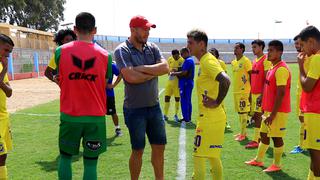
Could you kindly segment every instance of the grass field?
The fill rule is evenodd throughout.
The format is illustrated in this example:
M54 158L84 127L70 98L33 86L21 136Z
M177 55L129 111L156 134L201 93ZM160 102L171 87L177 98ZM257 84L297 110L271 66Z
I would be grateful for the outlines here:
M7 162L10 179L18 180L23 179L28 179L37 180L44 179L48 180L57 178L58 145L59 109L59 101L52 102L27 109L11 114L11 124L13 132L14 150L9 154ZM306 179L309 165L309 159L308 154L291 155L289 152L298 142L299 123L295 113L296 97L297 64L290 64L292 75L292 86L291 90L292 110L287 127L288 130L285 139L285 153L282 160L283 170L276 173L267 174L262 172L262 168L246 166L243 162L250 159L256 155L257 150L245 150L244 147L247 141L240 143L233 140L233 135L238 132L238 117L233 108L232 94L229 92L225 102L227 113L227 119L233 128L225 133L225 141L224 148L222 152L222 161L224 168L224 177L229 180L248 179ZM99 179L112 179L123 180L130 179L128 167L128 160L131 150L129 135L127 130L124 124L122 112L123 92L123 83L116 88L117 107L120 123L124 133L123 137L115 138L114 133L114 127L111 119L107 116L107 131L108 151L100 156L98 167L98 173ZM179 132L180 125L171 120L166 125L168 142L165 153L165 173L166 179L175 179L177 175L177 168L179 145ZM192 155L193 145L193 138L195 126L191 124L186 126L186 139L187 169L186 179L191 179L193 167ZM139 179L153 179L153 171L150 160L150 148L148 144L145 150L142 171ZM73 158L73 179L82 179L82 156L80 152L79 156ZM193 98L193 115L192 121L195 122L198 113L196 93L194 89ZM273 156L272 153L272 148L269 148L265 158L265 166L271 165ZM159 79L159 87L164 89L166 77L164 76ZM250 139L253 134L253 129L249 128L248 132ZM163 93L160 97L161 104L163 102ZM207 179L210 178L208 168Z

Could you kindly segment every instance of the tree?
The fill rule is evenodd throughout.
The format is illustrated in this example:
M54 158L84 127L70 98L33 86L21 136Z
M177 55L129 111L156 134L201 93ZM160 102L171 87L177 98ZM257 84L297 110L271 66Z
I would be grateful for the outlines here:
M1 0L0 5L0 20L4 22L8 22L11 24L17 24L17 25L45 31L52 30L57 30L58 28L59 22L65 20L63 15L65 0Z

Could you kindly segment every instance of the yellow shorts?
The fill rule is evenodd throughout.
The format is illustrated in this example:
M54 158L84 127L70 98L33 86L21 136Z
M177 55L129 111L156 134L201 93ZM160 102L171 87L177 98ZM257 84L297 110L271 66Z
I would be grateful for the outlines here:
M257 98L262 94L252 94L251 110L253 112L262 112L262 110L261 105L262 105L261 103L257 103Z
M270 114L270 112L265 112L263 116L264 116L261 124L260 132L265 133L267 133L268 137L284 137L286 133L286 126L288 118L289 113L286 113L278 112L276 116L271 125L272 126L267 126L265 123L265 118L264 117L268 117Z
M298 93L297 91L296 98L296 112L297 116L303 116L303 112L301 112L300 105L301 93Z
M168 82L165 89L165 96L171 96L173 95L175 97L180 97L180 91L178 85L178 83L172 82Z
M224 132L226 124L226 115L222 112L223 113L207 115L205 114L199 117L197 123L196 132L194 140L194 149L193 156L202 157L220 157L220 155L224 141Z
M303 145L305 149L311 149L320 150L320 130L319 132L320 126L320 114L308 113L304 113L304 121L305 125Z
M0 118L0 155L7 154L8 152L8 151L12 150L12 139L10 127L9 118Z
M235 111L239 113L246 112L250 112L250 106L249 97L249 93L245 94L246 93L241 94L243 93L234 93L234 99Z

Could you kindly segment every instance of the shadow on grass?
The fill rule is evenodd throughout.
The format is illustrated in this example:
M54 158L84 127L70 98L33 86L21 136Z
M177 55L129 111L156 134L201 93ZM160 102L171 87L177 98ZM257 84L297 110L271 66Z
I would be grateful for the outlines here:
M114 143L114 140L118 137L115 135L109 138L107 138L107 147L110 146L119 146L123 144L121 143Z
M281 180L283 179L288 180L299 180L296 178L291 176L284 172L285 171L279 170L281 171L273 172L265 173L268 175L273 179L278 180L276 179Z
M57 171L59 159L60 157L60 155L58 155L55 159L54 161L40 161L34 162L43 168L40 169L47 172ZM81 156L82 158L83 154L81 151L79 154L72 157L72 162L74 162L79 161L79 160Z
M180 122L177 122L173 120L167 120L166 123L170 125L172 126L170 127L176 127L180 128L181 124ZM186 129L195 129L196 127L196 125L191 121L190 123L186 123L185 126Z

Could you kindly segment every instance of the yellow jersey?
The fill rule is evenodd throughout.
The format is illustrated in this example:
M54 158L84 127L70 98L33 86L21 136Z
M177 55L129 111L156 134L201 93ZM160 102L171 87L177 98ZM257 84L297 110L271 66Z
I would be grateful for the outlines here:
M220 65L225 72L227 72L227 67L224 61L220 59L217 60L219 61Z
M311 57L313 58L310 58L310 62L307 73L307 77L318 80L319 78L320 80L320 54L316 54Z
M263 63L264 67L265 72L266 71L271 69L272 65L272 64L267 58ZM261 56L260 58L256 58L255 61L258 62L265 56Z
M250 93L251 88L250 81L250 77L249 73L252 69L252 64L250 60L245 56L242 56L240 60L235 59L231 62L233 74L233 92L236 93Z
M202 102L202 95L206 93L211 98L215 99L218 97L219 89L219 82L215 80L217 75L223 71L222 67L220 65L218 60L211 54L207 52L206 54L201 57L200 62L197 80L196 82L197 90L198 102L199 110L199 114L210 113L210 114L215 113L220 113L224 114L224 111L221 105L216 108L205 108Z
M306 57L304 61L304 64L303 64L305 72L307 73L309 69L310 59L314 56L309 56L311 57ZM302 88L300 78L300 70L298 74L297 89L297 93L300 97L301 96L302 90Z
M6 104L6 100L7 98L5 93L1 88L0 90L0 118L2 118L8 116L7 108ZM4 78L3 82L5 83L9 82L9 80L7 74L4 77ZM0 65L0 73L3 69L2 63L1 62Z
M55 58L55 54L53 52L53 55L50 60L48 66L49 67L55 70L56 68Z
M184 60L181 56L178 60L176 60L172 57L174 56L170 56L167 61L169 66L169 70L170 72L173 71L178 71L179 68L182 67ZM178 83L178 78L175 76L169 76L169 83L179 84Z

